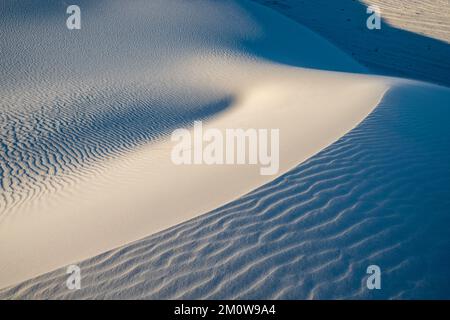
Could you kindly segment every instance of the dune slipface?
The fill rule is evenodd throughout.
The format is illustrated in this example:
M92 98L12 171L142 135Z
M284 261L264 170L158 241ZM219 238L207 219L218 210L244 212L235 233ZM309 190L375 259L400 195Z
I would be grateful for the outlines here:
M371 73L411 78L450 86L450 23L448 17L450 13L450 5L448 0L434 0L430 1L412 0L408 1L386 0L367 0L355 1L351 0L329 1L325 0L309 1L285 0L272 1L260 0L251 0L267 6L282 13L323 36L369 69ZM380 30L370 30L365 27L368 16L367 9L370 5L381 13L382 21Z
M70 292L63 286L66 276L64 268L4 290L0 294L4 298L87 298L116 299L120 298L183 299L290 299L393 298L410 299L449 298L448 279L450 238L448 233L450 188L449 152L450 90L417 83L404 83L391 90L372 114L357 127L333 144L280 178L217 210L126 246L108 252L80 263L84 275L82 291ZM365 284L366 267L374 263L383 269L383 291L368 291Z
M65 28L65 7L55 0L43 6L30 1L1 3L1 22L5 47L1 54L0 242L0 298L449 298L448 274L450 241L448 231L450 137L449 122L450 89L424 83L369 75L367 70L317 34L267 8L248 1L153 1L116 1L83 2L83 29L72 33ZM184 127L192 131L193 120L203 120L206 129L259 128L280 130L280 170L275 176L262 176L255 166L175 166L170 156L173 145L169 138L174 129ZM65 285L65 266L77 262L83 273L83 288L72 293ZM374 263L383 268L383 290L369 292L365 285L366 267Z
M173 145L167 137L173 129L192 126L193 120L205 119L207 128L276 128L281 130L279 175L333 142L363 119L378 102L388 86L384 80L363 75L339 74L334 71L364 72L363 68L320 37L266 8L240 1L219 2L153 1L137 1L125 7L121 1L88 3L83 21L84 26L79 33L69 32L59 20L59 3L55 2L43 7L24 2L9 5L3 10L7 44L11 53L4 55L2 97L2 222L0 226L1 286L5 286L141 238L216 208L271 180L277 176L261 176L256 166L175 166L169 155ZM14 25L14 18L26 9L31 10L29 20L35 26L30 33L26 25ZM293 142L301 144L301 148L291 148ZM334 101L329 100L326 94L334 94ZM234 23L227 23L232 16Z

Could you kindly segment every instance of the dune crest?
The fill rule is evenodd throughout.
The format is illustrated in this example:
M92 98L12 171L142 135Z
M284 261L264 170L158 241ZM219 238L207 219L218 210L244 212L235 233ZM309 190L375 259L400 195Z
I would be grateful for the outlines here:
M28 47L38 50L21 52L15 63L36 59L36 69L21 69L20 64L14 72L15 84L8 82L2 88L2 140L6 143L0 154L3 160L2 175L0 242L1 271L0 286L6 286L67 264L84 259L159 231L216 208L271 180L274 176L260 176L258 168L250 166L175 166L170 159L171 142L167 139L172 129L190 126L195 119L204 119L209 128L248 128L281 129L279 175L313 155L356 126L376 105L388 87L384 80L365 76L339 73L333 71L364 72L363 68L317 35L268 9L245 1L216 2L154 1L136 1L124 8L119 0L90 5L83 13L83 28L78 33L65 31L54 12L60 7L37 8L34 22L38 25L30 35L25 26L13 26L9 19L4 19L7 43L14 48L13 37L21 36ZM11 16L31 3L25 1L3 11ZM11 71L2 66L2 79L11 79ZM117 32L111 34L109 25L113 22ZM46 20L37 19L46 14ZM227 22L233 16L233 25Z

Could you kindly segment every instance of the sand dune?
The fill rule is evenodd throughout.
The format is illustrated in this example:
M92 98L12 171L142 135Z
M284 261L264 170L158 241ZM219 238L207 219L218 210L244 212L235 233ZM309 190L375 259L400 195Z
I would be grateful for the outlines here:
M303 0L279 0L275 1L261 0L251 0L265 5L282 13L319 34L353 57L357 61L368 68L372 73L417 79L444 85L450 86L450 23L448 17L450 13L450 4L448 0L432 0L428 1L366 0L361 1L347 0L334 1L320 0L315 1ZM382 23L381 30L373 31L365 28L368 15L366 11L368 5L377 5L381 11Z
M62 6L57 0L44 7L36 7L29 1L3 5L1 23L7 49L0 65L1 82L0 217L0 282L0 298L447 298L449 240L447 211L450 192L448 112L450 90L436 85L371 75L369 71L325 39L272 10L247 1L136 1L126 7L119 1L81 2L87 7L81 33L68 33L56 14ZM279 128L282 134L280 144L280 170L278 176L261 176L254 166L174 166L169 157L173 145L167 138L172 130L200 119L210 128ZM392 51L383 57L363 56L374 64L391 59L391 71L378 73L409 76L447 84L446 60L430 69L427 61L403 69L405 58L421 60L420 53L391 55L399 49L392 39L387 46ZM376 293L365 291L364 278L367 264L380 264L384 273L384 290ZM78 261L83 273L83 289L72 293L65 286L65 266ZM32 13L26 25L13 22L24 10ZM436 51L445 57L447 48L437 41ZM328 32L319 32L342 48Z
M450 143L449 115L450 90L417 83L406 83L392 88L372 114L356 128L332 145L281 177L241 198L207 214L126 246L102 254L79 264L83 272L83 289L72 293L63 286L67 276L63 268L0 292L1 298L39 298L46 297L59 299L80 298L118 299L122 298L179 299L234 299L379 298L448 298L448 251L450 240L448 235L450 195L449 147ZM377 264L383 269L383 290L372 292L365 288L365 270L369 264Z
M8 82L3 89L2 112L2 196L0 234L0 256L2 260L0 283L3 287L73 262L87 258L154 233L216 208L277 177L261 176L256 166L175 166L170 157L173 144L166 136L175 128L190 126L195 119L204 119L211 128L276 128L281 130L279 175L326 147L355 126L375 107L388 86L385 80L359 75L341 74L334 71L363 72L364 68L314 33L264 7L240 1L198 3L154 1L138 1L122 10L122 2L108 2L107 11L100 3L88 8L83 21L87 27L74 35L58 23L53 13L59 7L36 8L36 23L44 24L30 34L27 26L8 25L7 44L17 47L17 35L35 51L22 52L19 56L5 57L19 65L13 76L18 83ZM4 10L10 16L30 4L25 2ZM29 59L35 59L34 68L21 69ZM233 24L225 23L224 12L237 21ZM3 68L4 79L10 79L10 70ZM109 33L111 22L115 27L116 33ZM291 35L302 40L292 44ZM39 21L40 14L46 14L48 19Z

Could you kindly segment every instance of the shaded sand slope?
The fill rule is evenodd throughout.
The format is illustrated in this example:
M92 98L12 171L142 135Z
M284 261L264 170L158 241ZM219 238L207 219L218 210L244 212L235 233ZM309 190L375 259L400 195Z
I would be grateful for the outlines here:
M373 72L381 74L412 78L433 82L450 86L450 0L441 0L424 1L418 0L407 1L389 0L341 0L337 1L319 0L253 0L278 11L316 32L335 44ZM376 5L382 10L382 30L370 30L366 28L366 21L369 16L366 12L367 5Z
M67 31L64 3L50 0L44 6L32 1L2 1L0 25L6 50L1 54L0 75L0 143L0 287L6 287L76 261L80 261L155 233L217 208L272 180L331 144L353 128L373 110L393 80L360 74L366 70L350 57L316 34L270 9L248 1L202 1L166 0L122 2L118 1L81 2L83 15L81 31ZM195 119L204 119L209 127L221 129L229 128L280 129L280 169L275 176L260 176L259 166L175 166L169 156L174 145L166 138L174 128L190 126Z
M168 3L158 0L153 2L137 1L125 8L120 1L101 2L81 1L80 5L83 9L83 27L81 31L69 32L65 25L64 4L59 1L48 1L44 7L34 1L6 1L1 3L2 50L0 68L1 120L0 141L0 220L16 206L47 193L54 193L97 171L92 169L93 164L100 166L103 161L164 137L175 128L191 124L193 120L209 118L230 108L237 97L253 87L267 84L271 79L260 81L261 72L267 60L287 59L291 64L311 68L355 72L364 72L363 67L312 32L266 9L238 1L208 1L201 5L196 2L174 1ZM294 34L303 41L294 42L289 39Z
M65 269L60 269L0 292L0 298L212 298L216 299L247 298L259 299L276 298L294 299L307 298L450 298L450 235L449 231L450 181L450 90L420 83L404 82L390 90L378 107L356 128L333 144L280 178L217 210L126 246L108 252L80 263L83 275L81 291L69 292L65 287ZM380 265L382 272L382 290L369 292L365 286L366 267L372 264Z

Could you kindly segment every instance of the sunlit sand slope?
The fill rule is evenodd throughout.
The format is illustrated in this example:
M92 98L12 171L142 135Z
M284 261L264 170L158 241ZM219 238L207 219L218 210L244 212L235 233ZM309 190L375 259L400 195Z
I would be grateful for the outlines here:
M188 299L207 298L221 299L244 298L258 299L279 298L289 299L326 298L449 298L450 238L449 228L450 184L450 89L409 82L397 85L387 94L376 110L356 128L333 144L280 178L217 210L154 235L79 263L82 271L82 290L71 292L65 286L66 276L64 268L1 291L0 298L178 298ZM382 289L369 291L366 286L366 267L377 264L382 271Z

